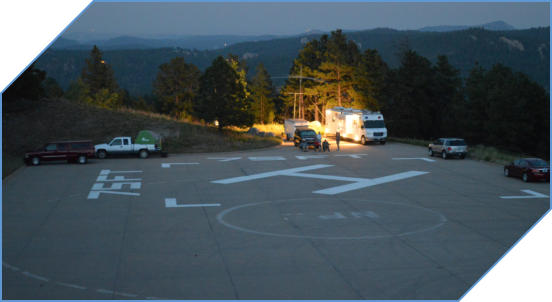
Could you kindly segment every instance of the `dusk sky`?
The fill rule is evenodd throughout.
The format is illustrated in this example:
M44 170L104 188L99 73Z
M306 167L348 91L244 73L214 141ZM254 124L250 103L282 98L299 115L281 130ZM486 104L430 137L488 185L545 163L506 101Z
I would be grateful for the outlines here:
M397 29L417 29L425 26L446 25L476 25L501 20L519 29L550 25L550 11L548 2L532 3L371 3L345 3L311 2L295 3L291 2L271 3L267 2L247 3L226 2L220 3L153 3L93 3L69 29L67 33L102 33L144 36L167 35L214 35L218 34L251 35L273 34L280 35L297 34L312 29L328 31L338 28L349 30L356 30L386 27Z

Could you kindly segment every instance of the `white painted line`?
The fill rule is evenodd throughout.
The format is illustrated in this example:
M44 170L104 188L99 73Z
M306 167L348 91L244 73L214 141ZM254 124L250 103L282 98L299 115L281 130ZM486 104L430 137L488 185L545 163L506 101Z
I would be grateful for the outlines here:
M131 298L137 297L137 295L131 294L120 292L114 292L115 295L117 295L125 297L133 297Z
M131 196L140 196L140 193L121 192L113 191L90 191L88 196L87 199L98 199L98 198L101 193L106 194L122 195Z
M46 278L41 276L30 273L30 272L25 271L23 272L22 273L22 274L28 277L40 280L45 282L49 282L49 279Z
M520 190L523 192L528 194L530 195L520 196L500 196L500 198L505 199L526 199L545 198L549 198L549 196L544 194L540 193L530 190Z
M141 187L141 182L119 182L115 183L112 183L110 188L104 188L104 183L95 183L92 188L91 190L100 190L98 191L107 190L121 190L124 184L125 185L129 185L131 190L132 189L140 189Z
M2 265L5 267L15 271L20 271L20 269L16 267L3 262L2 261Z
M319 218L325 220L345 219L347 218L344 215L339 212L334 212L333 214L329 215L320 215Z
M435 160L426 158L392 158L392 160L420 160L428 162L435 162Z
M220 162L225 162L237 160L239 160L243 157L210 157L207 159L218 160Z
M131 181L139 181L142 179L140 178L133 178L135 179L130 178L126 178L123 176L114 176L114 178L112 179L107 179L107 176L101 175L99 175L96 181L99 182L112 182Z
M256 174L225 179L213 181L211 181L212 183L225 184L229 184L248 181L250 180L266 178L276 176L289 174L304 171L312 170L329 167L334 165L317 164L319 165L314 165L296 168L268 172Z
M220 206L220 204L219 203L213 204L177 204L177 202L175 198L165 198L165 207L168 208L176 208L181 207L185 208L194 207L211 207Z
M108 169L109 170L101 170L100 175L107 175L111 173L142 173L144 172L140 170L124 171L112 171Z
M260 157L247 157L252 161L276 161L285 160L285 158L281 156L262 156Z
M360 159L362 155L363 156L368 155L366 154L345 154L341 155L335 155L333 156L340 157L349 157L359 159Z
M350 184L339 186L321 190L316 191L312 192L318 194L330 195L334 195L354 190L356 190L381 184L400 180L422 175L430 173L429 172L413 171L408 171L383 177L371 179L365 179L365 180Z
M324 175L305 173L301 173L299 172L329 167L333 166L331 165L318 164L320 165L314 165L296 168L267 172L247 176L243 176L220 180L212 181L212 183L229 184L277 176L289 176L310 178L330 180L346 181L353 182L353 183L330 188L312 192L318 194L333 195L372 186L422 175L429 173L430 172L410 171L372 179L364 178L346 177L330 175Z
M295 157L300 160L315 159L320 159L329 157L326 155L306 155L304 156L297 156Z
M110 290L100 289L98 289L95 291L103 294L114 294L114 292Z
M198 165L200 164L196 162L192 162L190 163L162 163L161 166L163 168L169 168L174 165Z
M56 284L67 287L83 290L84 290L88 289L85 287L73 284L61 282L56 282Z

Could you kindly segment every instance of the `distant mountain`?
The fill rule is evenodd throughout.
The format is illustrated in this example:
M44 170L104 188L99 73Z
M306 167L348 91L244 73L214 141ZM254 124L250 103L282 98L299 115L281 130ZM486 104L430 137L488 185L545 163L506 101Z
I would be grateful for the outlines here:
M174 36L170 38L147 38L131 36L119 36L106 39L101 39L83 40L83 36L79 36L79 40L74 40L62 37L57 40L51 47L57 49L75 50L82 49L91 49L93 45L97 45L101 49L107 50L128 49L152 49L159 48L176 47L192 49L205 50L223 48L233 44L249 41L260 41L278 38L278 36L272 35L249 36L229 35L209 35L205 36Z
M469 25L451 25L431 26L420 28L419 31L428 32L446 32L464 30L471 28L482 28L487 30L498 31L502 31L515 30L515 27L512 26L503 21L496 21L488 23L484 24L467 26Z
M446 55L452 65L459 69L464 78L476 64L488 69L498 62L507 66L516 71L522 72L549 90L550 50L550 27L521 30L503 31L491 31L479 28L448 32L401 31L383 28L364 31L348 32L346 36L356 42L362 50L376 49L390 67L395 68L400 64L398 54L400 47L406 45L434 63L439 55ZM261 61L273 78L273 83L277 86L282 85L299 51L308 41L319 38L321 34L313 34L268 40L242 42L219 49L211 50L193 50L177 47L150 49L141 48L128 50L99 48L104 52L104 59L113 67L116 78L120 86L126 89L133 95L151 94L153 81L161 64L168 62L173 58L179 56L203 70L208 67L216 56L225 56L230 53L237 55L246 60L252 74ZM48 75L56 79L64 89L79 76L92 47L80 50L50 48L37 60L36 67L47 71Z

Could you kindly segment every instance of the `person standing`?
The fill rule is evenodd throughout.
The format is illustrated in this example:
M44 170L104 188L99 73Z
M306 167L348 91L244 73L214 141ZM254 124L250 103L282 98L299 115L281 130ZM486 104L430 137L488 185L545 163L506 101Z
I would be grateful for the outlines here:
M336 139L337 151L340 151L340 133L339 129L336 133Z

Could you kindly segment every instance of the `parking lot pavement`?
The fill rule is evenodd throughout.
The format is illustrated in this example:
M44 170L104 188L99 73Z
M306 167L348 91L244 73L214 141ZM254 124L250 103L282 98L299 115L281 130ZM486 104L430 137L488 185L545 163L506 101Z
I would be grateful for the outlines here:
M425 148L394 143L363 145L343 143L339 152L314 152L301 152L288 143L278 147L255 151L208 154L185 154L145 159L125 158L94 160L87 165L65 164L47 164L35 167L24 167L3 181L3 273L3 299L457 299L487 271L550 207L548 183L528 183L502 176L502 166L470 160L445 160L427 157Z

